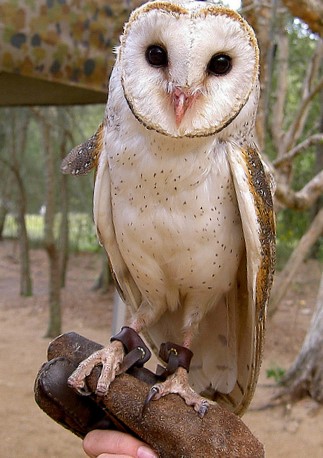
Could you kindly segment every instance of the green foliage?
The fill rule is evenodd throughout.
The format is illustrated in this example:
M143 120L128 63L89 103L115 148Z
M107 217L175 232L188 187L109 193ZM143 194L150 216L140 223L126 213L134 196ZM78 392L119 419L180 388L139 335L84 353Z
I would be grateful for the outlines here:
M41 131L37 118L31 110L26 108L6 108L0 110L0 171L0 204L9 210L4 232L4 236L15 237L17 232L15 217L19 197L14 173L11 167L13 161L11 150L14 139L14 132L20 132L24 123L29 119L25 151L17 151L17 156L19 163L19 170L26 188L27 216L27 227L33 246L41 246L43 241L43 218L38 214L45 203L45 173L44 156ZM56 196L57 230L58 235L59 213L61 207L60 184L62 177L60 170L60 164L62 159L73 147L89 138L96 130L102 118L105 107L96 105L84 107L72 107L49 109L42 109L42 112L46 117L51 125L51 135L52 147L55 154L55 163L57 186L58 191ZM81 177L67 177L68 183L70 222L70 247L74 250L96 250L98 247L92 219L92 212L93 174ZM15 131L9 122L15 118Z
M97 252L101 249L97 238L92 218L88 214L80 213L73 213L69 215L69 245L71 250L76 251L93 251Z
M95 231L94 225L91 217L85 213L70 213L69 218L69 245L71 250L79 252L86 251L99 251L99 245ZM28 214L26 217L26 225L29 239L33 247L43 247L44 227L44 217L36 214ZM4 230L4 237L9 238L16 238L18 233L17 222L13 215L9 214L6 219ZM61 216L58 212L55 219L55 228L54 230L56 237L58 236Z
M301 237L307 230L312 217L311 210L301 211L297 211L289 209L282 209L277 215L277 258L276 269L281 270L291 254L296 247Z
M32 112L26 108L1 108L0 113L0 164L0 201L4 192L1 187L1 183L9 176L11 181L14 182L10 165L11 160L10 143L12 139L12 132L9 128L8 118L13 112L16 117L16 128L19 132L26 117L30 119L27 135L26 151L18 151L20 170L25 183L27 194L27 213L38 213L44 202L45 179L44 172L44 158L41 134L39 125ZM60 168L61 156L67 154L73 147L89 138L96 130L103 116L104 109L100 104L95 106L58 108L48 113L48 119L52 126L52 133L53 149L56 153L56 162L57 180L61 179ZM82 177L69 177L70 204L72 211L91 212L92 204L93 175ZM9 206L12 211L15 207L16 193L15 185L13 185ZM68 141L62 147L62 127L69 129ZM57 194L57 207L60 207L60 196Z
M315 49L318 40L313 36L308 34L301 22L293 20L293 21L289 28L289 58L288 91L285 109L285 129L294 119L294 115L300 101L300 95L303 82L305 77L309 62ZM309 129L313 127L313 118L317 119L319 115L319 103L312 103L307 124L305 127L305 133ZM275 70L279 72L279 67Z
M301 92L303 83L309 62L312 56L317 43L317 38L307 32L304 28L303 24L297 21L291 19L287 26L289 42L288 67L288 89L284 113L285 112L283 129L286 131L294 119L295 113L299 105ZM316 123L320 113L320 104L318 98L311 104L309 116L304 131L305 137L309 130L313 128L313 122ZM282 72L275 58L273 71L270 103L270 109L275 101L277 82L277 76ZM273 151L270 136L270 132L268 132L266 150L269 157L275 157L275 151ZM275 114L272 111L268 114L270 123Z
M315 215L313 208L300 211L286 208L277 213L277 270L281 270L302 236L306 233ZM307 153L298 157L294 162L294 171L293 175L292 186L295 191L302 189L313 176L315 168L315 155L314 148L309 148ZM312 257L315 253L315 258L323 262L323 238L321 237L315 247L315 252L310 253Z
M272 367L266 370L266 377L274 379L275 382L279 384L281 381L286 372L285 369L282 368L278 366L272 366Z
M288 90L285 102L285 112L283 130L287 131L294 119L299 105L303 82L311 59L317 43L316 39L300 21L290 18L287 23L289 44L288 65ZM314 215L313 210L299 211L286 209L279 211L277 217L277 269L281 269L296 246L299 240L309 227ZM302 189L317 172L315 168L316 156L316 147L310 147L293 161L291 172L291 187L296 191ZM299 142L318 131L319 122L321 114L320 98L316 97L311 103L307 119ZM277 78L281 70L277 64L278 60L274 58L274 66L272 78L272 86L270 103L269 126L276 115L272 109L275 100L277 83ZM271 160L275 159L277 153L272 140L270 129L267 129L266 154ZM318 244L316 252L319 259L323 259L322 253L323 249L322 245Z
M302 189L306 184L313 177L315 166L315 149L316 148L312 147L307 149L306 154L298 156L294 161L293 166L293 177L292 186L296 191Z

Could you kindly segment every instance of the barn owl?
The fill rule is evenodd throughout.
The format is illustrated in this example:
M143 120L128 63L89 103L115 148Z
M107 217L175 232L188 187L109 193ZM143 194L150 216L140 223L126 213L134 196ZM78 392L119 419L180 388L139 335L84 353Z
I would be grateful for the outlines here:
M64 173L82 174L97 166L94 194L94 217L99 239L105 248L119 289L133 313L128 328L144 335L155 353L163 342L173 342L193 353L190 368L180 364L172 374L151 389L148 400L157 399L170 393L177 393L203 417L209 402L218 402L237 414L242 414L252 398L261 362L267 302L272 281L275 246L272 196L269 181L254 139L254 125L258 99L258 48L253 30L238 13L210 2L190 0L149 1L132 13L116 50L116 62L110 78L108 100L104 120L93 137L73 150L61 166ZM122 343L115 339L105 348L84 361L70 378L69 384L80 391L84 386L84 380L96 364L103 365L97 393L105 394L119 370L125 351Z

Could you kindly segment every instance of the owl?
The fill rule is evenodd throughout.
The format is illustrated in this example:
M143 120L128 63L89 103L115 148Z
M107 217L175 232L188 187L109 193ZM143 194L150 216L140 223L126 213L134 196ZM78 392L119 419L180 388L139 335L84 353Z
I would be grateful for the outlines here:
M167 342L176 362L174 371L150 390L149 401L176 392L203 417L210 402L218 402L239 415L245 411L253 395L261 363L267 303L272 281L275 246L275 229L270 182L254 139L254 126L259 93L258 72L259 55L254 31L238 13L210 2L190 0L149 1L132 13L116 50L116 62L110 78L108 100L103 122L91 139L75 148L65 160L62 167L64 173L82 174L97 166L94 194L94 218L99 238L107 253L118 288L132 312L129 329L143 334L156 354L161 344ZM104 394L120 369L125 351L121 341L113 340L107 347L85 360L70 378L69 384L80 391L84 386L84 379L98 363L103 366L96 392ZM190 366L184 362L188 353L192 359Z

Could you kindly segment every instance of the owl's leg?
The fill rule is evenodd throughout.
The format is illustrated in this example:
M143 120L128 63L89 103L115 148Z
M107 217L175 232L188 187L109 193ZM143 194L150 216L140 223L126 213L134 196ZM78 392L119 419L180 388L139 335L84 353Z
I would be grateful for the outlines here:
M184 339L184 346L182 347L170 343L162 344L161 348L160 357L168 364L166 368L166 373L171 372L164 382L156 384L151 388L145 403L146 405L152 400L157 400L169 394L177 394L181 396L187 405L192 406L201 418L204 416L208 409L210 401L196 393L189 384L188 375L190 361L193 354L188 348L191 344L192 333L190 332Z

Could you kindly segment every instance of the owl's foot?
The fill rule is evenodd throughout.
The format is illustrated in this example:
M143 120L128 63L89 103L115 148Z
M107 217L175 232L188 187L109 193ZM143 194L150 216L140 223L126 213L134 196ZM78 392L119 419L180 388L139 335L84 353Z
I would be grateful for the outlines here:
M111 338L111 343L107 346L95 352L79 364L78 368L72 373L68 380L68 385L83 395L91 394L87 388L85 380L95 367L101 365L102 369L96 388L96 394L103 397L108 391L111 383L117 375L128 370L132 366L136 365L140 367L150 358L151 354L139 335L132 329L128 327L123 327L121 331L115 336Z
M124 349L121 342L116 341L111 343L107 346L91 354L88 358L81 362L77 368L68 379L68 385L82 395L92 394L87 389L85 380L96 366L102 365L102 369L100 377L99 377L96 389L96 394L103 396L107 393L111 382L113 381L119 370L124 357Z
M187 405L195 407L193 408L199 415L202 418L208 410L209 402L204 398L199 395L190 387L188 379L188 373L193 353L188 348L169 342L161 344L159 356L167 365L163 372L159 375L166 377L165 381L154 385L150 390L145 403L145 407L151 400L155 400L172 393L180 395L185 401Z
M151 388L145 402L146 406L150 401L159 399L162 397L172 393L180 395L184 400L187 405L193 406L195 411L198 413L199 417L203 417L207 411L209 406L209 402L204 398L199 395L190 387L188 379L188 374L186 369L180 366L176 371L163 382L155 385Z

